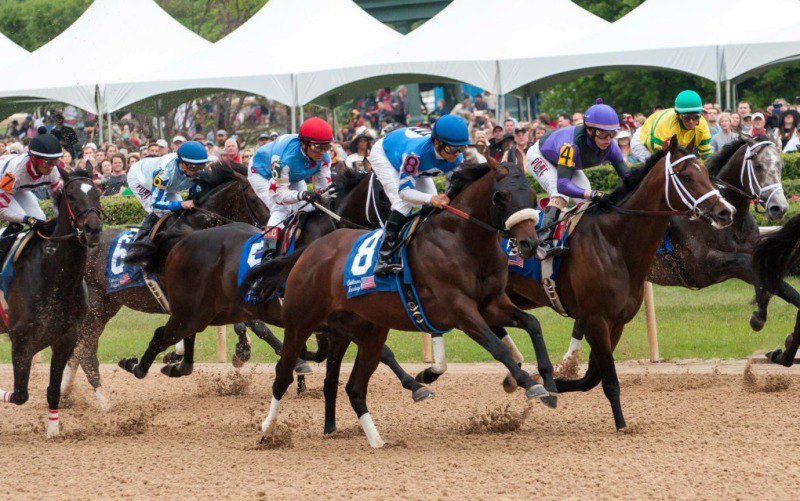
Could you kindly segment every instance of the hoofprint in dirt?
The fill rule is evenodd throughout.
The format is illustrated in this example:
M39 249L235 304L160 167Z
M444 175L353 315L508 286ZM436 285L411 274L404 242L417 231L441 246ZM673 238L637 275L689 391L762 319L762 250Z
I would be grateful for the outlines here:
M785 486L800 485L800 466L794 460L800 446L800 428L795 418L800 398L800 369L753 364L745 377L745 362L689 361L678 364L622 363L619 369L630 418L630 433L622 434L610 430L607 404L601 392L568 395L555 412L504 393L497 382L504 369L498 364L453 364L436 386L437 398L411 405L390 371L380 367L371 386L374 413L380 417L389 448L376 451L366 448L356 421L342 420L338 438L322 438L323 399L288 395L293 401L282 421L288 426L272 444L258 444L260 419L267 410L274 366L248 367L238 375L228 365L198 365L198 377L177 380L159 376L133 381L114 366L102 366L103 377L117 405L108 413L100 413L90 392L79 387L64 411L62 439L47 442L41 432L44 403L0 408L0 451L13 463L0 477L0 498L173 497L179 484L182 496L239 498L297 496L307 498L354 497L453 498L591 497L740 497L791 498L794 493ZM30 383L35 392L45 387L48 365L37 365ZM10 365L0 366L0 384L12 381ZM322 375L308 379L311 390L322 385ZM341 398L339 412L349 417L347 399Z

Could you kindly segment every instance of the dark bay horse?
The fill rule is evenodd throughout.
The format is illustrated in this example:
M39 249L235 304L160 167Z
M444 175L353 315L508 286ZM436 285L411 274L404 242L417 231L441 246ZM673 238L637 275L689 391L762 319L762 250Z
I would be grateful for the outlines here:
M620 403L620 389L614 362L613 353L626 324L634 318L642 302L644 284L668 224L670 215L683 210L718 229L731 224L735 209L715 190L706 168L685 150L678 148L674 135L669 147L651 157L644 168L635 170L605 202L588 210L570 238L569 251L565 256L557 280L557 290L566 312L576 320L576 329L585 336L591 348L588 371L580 380L556 379L558 392L588 391L602 382L604 392L612 407L616 428L622 431L626 426ZM510 273L507 290L515 305L524 309L546 306L552 306L540 282Z
M800 216L794 216L778 230L763 237L756 247L753 257L753 267L755 271L758 286L768 295L765 302L759 303L759 307L765 311L768 305L769 295L778 294L784 283L784 279L800 262ZM793 332L786 336L783 349L777 348L765 355L772 363L780 364L788 367L792 366L800 344L800 309L797 314Z
M482 222L480 227L446 212L432 215L408 245L409 265L413 271L421 302L432 324L441 329L460 328L506 366L526 392L527 398L538 398L554 407L556 399L552 370L538 321L513 305L504 291L507 277L507 257L500 248L498 232L505 230L516 240L521 256L531 257L538 245L535 213L532 208L535 198L521 171L511 164L493 165L455 172L451 181L452 206ZM277 367L270 410L262 425L262 433L269 434L275 425L281 399L292 380L291 370L307 339L318 326L325 322L337 330L347 331L358 345L358 354L346 390L370 446L378 448L384 445L367 408L366 397L369 380L381 358L388 329L415 330L395 293L378 292L348 300L343 285L344 267L353 244L364 232L340 229L314 242L303 250L252 269L244 283L256 283L263 297L269 297L285 282L286 291L283 305L284 345ZM538 384L518 366L509 351L490 330L489 324L522 327L529 333L536 349L538 367L547 387ZM326 377L326 412L329 397L335 396L335 380L332 394ZM326 415L326 433L332 433Z
M89 311L82 327L80 339L75 355L70 361L62 383L62 392L66 393L79 364L83 369L94 390L101 408L107 408L108 400L102 392L97 353L99 339L109 321L125 306L146 313L163 313L163 310L146 286L128 288L113 294L107 294L106 277L106 264L111 246L121 230L109 230L101 233L99 245L89 251L86 278L89 296ZM192 197L199 210L177 212L164 222L164 227L170 229L199 229L224 224L230 220L247 222L258 225L268 221L268 211L250 186L243 165L216 163L198 177L197 184L202 189Z
M76 171L70 174L60 169L64 185L61 193L54 202L58 212L53 233L49 236L34 235L15 264L14 275L9 287L7 300L9 307L8 318L14 376L14 392L0 392L0 401L21 405L29 399L28 386L32 359L35 354L49 346L52 350L47 398L49 411L46 431L48 438L59 434L59 405L62 374L77 342L81 325L87 311L87 295L83 280L88 248L98 246L101 229L99 194L86 171Z

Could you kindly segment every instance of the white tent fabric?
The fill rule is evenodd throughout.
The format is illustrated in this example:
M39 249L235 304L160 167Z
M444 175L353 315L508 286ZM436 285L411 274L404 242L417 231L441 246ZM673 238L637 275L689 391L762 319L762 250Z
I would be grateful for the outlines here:
M611 24L567 0L494 0L489 4L484 0L455 0L437 15L393 45L381 47L334 70L298 75L299 102L306 102L358 81L369 79L374 82L399 83L403 79L420 81L420 76L437 77L432 80L462 81L498 93L507 88L498 69L498 60L509 57L521 57L531 46L544 51L551 41L568 38L577 33L591 33ZM501 13L501 29L492 21L492 13Z
M149 97L163 93L192 89L233 89L262 95L289 105L300 104L294 79L294 74L315 70L340 67L345 59L368 51L375 45L381 46L398 39L401 35L369 15L350 0L270 0L263 8L236 30L206 50L156 71L146 72L137 79L120 79L106 88L106 99L112 111ZM353 26L358 42L339 46L334 33L336 28Z
M29 96L67 103L98 114L96 90L109 80L135 74L142 65L151 65L155 62L175 59L187 51L200 49L211 44L186 28L150 0L95 0L79 19L58 36L14 65L13 71L5 72L0 82L0 97Z
M0 33L0 67L6 66L21 59L30 53L8 38L2 33Z

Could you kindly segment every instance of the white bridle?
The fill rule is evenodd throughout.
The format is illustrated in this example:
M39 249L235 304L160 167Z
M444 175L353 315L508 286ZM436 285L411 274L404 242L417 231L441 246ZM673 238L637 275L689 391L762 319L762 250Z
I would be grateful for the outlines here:
M672 171L673 167L684 161L695 158L697 156L692 154L684 156L671 163L671 153L667 152L665 159L665 196L666 202L670 210L677 211L670 203L670 187L672 186L685 206L691 211L696 213L699 211L698 206L708 199L714 196L720 197L719 191L715 189L709 191L696 199L692 195L688 190L676 177L677 173Z
M782 182L772 184L762 187L759 182L755 173L751 153L755 154L755 150L762 146L770 144L775 144L770 141L762 141L748 146L745 152L740 177L740 181L743 187L749 191L749 195L756 197L758 202L763 202L764 208L768 205L772 197L776 194L783 191ZM771 192L765 201L762 201L762 197L771 190Z

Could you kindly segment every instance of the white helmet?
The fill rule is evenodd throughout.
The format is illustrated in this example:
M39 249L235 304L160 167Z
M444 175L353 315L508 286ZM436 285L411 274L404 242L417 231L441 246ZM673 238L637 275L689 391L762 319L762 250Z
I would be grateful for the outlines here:
M623 138L627 138L629 139L632 137L630 131L623 129L622 129L617 132L615 138L617 141Z

